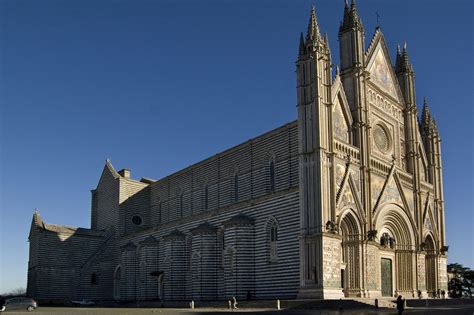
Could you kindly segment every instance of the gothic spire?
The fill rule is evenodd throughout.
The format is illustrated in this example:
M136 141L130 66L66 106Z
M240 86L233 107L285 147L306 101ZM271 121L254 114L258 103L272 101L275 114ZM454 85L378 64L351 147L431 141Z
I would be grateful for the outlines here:
M421 120L422 126L429 126L431 120L431 116L429 110L428 102L426 97L424 97L424 101L423 105L422 114Z
M413 73L413 68L410 62L407 50L407 43L405 42L403 47L403 51L401 53L400 51L400 47L398 44L397 51L396 65L395 67L397 75L399 73L407 72L405 73Z
M305 43L303 33L302 31L300 34L299 52L299 54L300 56L305 54L306 51L305 47Z
M356 28L359 30L363 31L364 30L362 22L358 13L355 0L352 0L351 3L350 8L347 1L345 1L344 14L343 21L340 26L339 33L341 33L351 29Z
M321 36L318 21L317 23L316 11L314 6L312 6L311 14L308 26L306 41L314 41L320 38L321 38Z

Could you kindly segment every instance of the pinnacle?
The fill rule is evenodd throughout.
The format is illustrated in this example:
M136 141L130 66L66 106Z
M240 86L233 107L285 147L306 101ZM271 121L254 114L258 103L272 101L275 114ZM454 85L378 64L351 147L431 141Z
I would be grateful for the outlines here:
M402 53L401 51L400 53L400 45L398 45L397 49L396 70L397 73L408 72L413 72L413 69L411 64L409 60L407 49L407 44L405 40Z
M299 52L299 54L300 56L305 54L305 43L303 33L302 31L300 34Z
M340 27L339 31L340 33L345 31L350 30L355 27L359 28L358 29L363 31L363 25L359 16L356 5L356 1L352 0L350 8L349 7L347 1L345 2L344 13L343 21L341 26Z
M312 8L309 22L308 26L307 35L307 40L309 40L313 41L321 37L319 27L317 20L315 7L313 5Z
M422 124L422 125L427 126L429 125L432 118L431 117L429 110L428 102L426 97L424 97L423 107L421 120Z

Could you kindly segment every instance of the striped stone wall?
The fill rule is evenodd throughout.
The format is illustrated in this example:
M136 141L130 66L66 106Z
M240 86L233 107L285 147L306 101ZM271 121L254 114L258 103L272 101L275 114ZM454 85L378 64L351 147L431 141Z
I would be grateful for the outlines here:
M228 299L235 295L238 299L246 299L248 295L253 299L293 298L297 295L299 276L299 250L298 245L299 209L298 188L290 188L283 191L273 193L248 201L243 201L231 206L197 214L191 218L187 218L153 227L122 238L122 244L138 244L152 235L158 242L158 273L164 273L163 291L165 300L201 300ZM277 259L271 261L269 256L270 246L268 232L268 223L274 221L278 222ZM134 260L122 255L121 266L135 263L135 269L131 265L128 270L140 270L141 258ZM135 292L133 281L127 281L125 292ZM149 299L158 298L158 291L148 290L157 294L148 295ZM121 299L133 299L133 295L123 295Z
M298 185L298 160L297 129L296 122L292 122L196 164L156 182L150 185L150 198L149 205L151 218L144 213L143 217L145 221L142 228L164 224L192 216L199 213L212 211L221 208L243 201L249 200L263 196L271 192L269 165L273 160L275 175L274 191L281 191ZM140 210L127 209L123 212L125 225L132 225L131 220L134 211ZM135 227L125 227L125 234L133 233L139 229Z

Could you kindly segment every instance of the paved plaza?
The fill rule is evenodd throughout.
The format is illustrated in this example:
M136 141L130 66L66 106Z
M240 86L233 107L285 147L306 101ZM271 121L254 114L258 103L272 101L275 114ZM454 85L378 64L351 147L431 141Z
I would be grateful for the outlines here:
M377 310L373 309L353 310L275 310L247 309L235 311L220 309L197 309L193 310L181 309L167 309L145 308L92 308L70 307L41 307L31 313L24 311L16 311L6 312L3 314L26 314L45 315L49 314L60 315L110 315L114 314L123 315L160 314L158 315L185 314L225 314L234 313L272 315L276 314L307 315L358 315L395 314L399 313L393 309L381 309ZM457 306L431 307L429 308L409 308L405 310L404 314L428 314L432 315L443 314L465 314L474 315L474 305L459 305Z

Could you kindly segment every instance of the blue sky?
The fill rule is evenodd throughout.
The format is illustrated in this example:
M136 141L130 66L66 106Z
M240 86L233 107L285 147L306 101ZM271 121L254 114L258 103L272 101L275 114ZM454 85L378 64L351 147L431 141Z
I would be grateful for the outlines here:
M85 227L90 227L90 190L95 188L106 158L110 158L116 168L131 168L133 177L160 178L211 155L296 119L295 66L300 31L305 31L312 2L275 0L123 1L2 0L0 4L0 148L1 152L0 175L0 293L26 286L28 247L27 239L33 210L38 208L46 222ZM441 132L444 168L447 241L450 246L449 261L474 267L473 246L473 130L472 1L402 0L387 1L359 0L358 6L366 31L366 45L370 40L376 25L376 11L380 16L380 23L394 60L396 45L407 41L409 54L415 69L418 107L422 104L423 96L427 96ZM337 33L343 10L343 1L321 0L315 2L321 30L328 33L335 65L339 63Z

